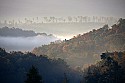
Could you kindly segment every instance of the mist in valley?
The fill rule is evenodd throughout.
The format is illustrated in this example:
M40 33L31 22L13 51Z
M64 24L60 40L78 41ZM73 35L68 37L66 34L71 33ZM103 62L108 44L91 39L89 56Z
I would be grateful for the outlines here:
M60 39L56 37L51 34L47 35L46 33L35 33L34 31L28 30L23 30L18 28L14 28L2 27L0 30L0 45L1 47L6 49L8 51L30 51L34 48L40 46L50 44L50 42L53 42L57 40L61 40Z
M32 37L0 37L0 45L1 47L6 49L8 51L31 51L33 48L43 45L47 44L46 45L50 43L51 42L53 42L59 39L55 37L49 37L45 36L47 37L39 35L38 36Z

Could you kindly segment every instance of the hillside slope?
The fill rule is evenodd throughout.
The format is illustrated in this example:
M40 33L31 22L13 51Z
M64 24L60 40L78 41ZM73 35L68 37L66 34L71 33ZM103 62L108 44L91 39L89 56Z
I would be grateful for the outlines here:
M82 35L80 33L79 35L75 37L75 36L71 39L70 40L66 40L60 43L54 42L48 45L44 45L40 47L34 48L32 52L36 54L37 55L46 55L50 58L59 58L64 59L67 63L73 67L77 66L81 66L82 67L86 65L84 64L88 64L93 63L97 60L99 60L99 56L102 52L109 51L124 51L125 49L125 19L119 19L119 20L116 25L115 23L112 27L111 25L112 28L109 28L108 25L104 25L102 28L95 30L94 28L93 31L91 31Z
M64 77L64 73L66 73L68 79L70 79L70 82L68 83L79 83L80 79L81 79L80 72L74 70L70 68L69 67L66 62L63 61L65 60L59 59L48 59L48 57L42 56L36 56L36 55L29 52L27 53L23 53L20 51L16 52L18 51L13 51L9 53L5 50L1 48L0 49L0 77L1 75L0 79L0 83L24 83L24 82L26 79L26 75L28 71L32 65L36 67L37 69L38 67L39 73L43 78L44 82L45 83L61 83L63 81Z

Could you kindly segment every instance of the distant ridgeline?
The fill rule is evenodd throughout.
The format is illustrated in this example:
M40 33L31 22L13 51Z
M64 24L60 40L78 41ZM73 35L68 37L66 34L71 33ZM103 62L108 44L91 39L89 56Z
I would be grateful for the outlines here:
M99 60L99 56L102 52L109 51L124 51L125 49L125 19L122 19L122 18L117 22L118 23L111 26L113 28L109 28L108 25L104 25L102 28L95 30L94 28L93 31L91 31L82 35L80 34L76 36L75 35L72 39L63 41L64 42L58 43L54 42L48 45L44 45L40 47L34 48L32 52L33 53L37 55L46 55L50 58L59 58L64 59L67 63L73 67L78 66L84 67L85 65L86 64L93 63L97 60Z
M14 28L13 26L13 28L3 27L4 28L0 28L0 36L4 36L17 37L30 37L39 35L48 36L52 36L52 34L48 35L45 33L35 33L34 31L30 30L23 30L18 28Z
M66 17L43 17L29 18L25 18L21 20L20 19L16 20L17 19L13 20L15 19L11 20L0 20L0 24L3 25L1 24L6 25L11 25L15 26L13 25L27 24L38 24L41 23L39 24L44 23L82 23L87 22L85 23L89 22L93 22L106 23L110 23L115 22L119 19L118 18L110 17L103 17L91 16L93 17L85 16L75 16L71 17L73 16L70 16Z

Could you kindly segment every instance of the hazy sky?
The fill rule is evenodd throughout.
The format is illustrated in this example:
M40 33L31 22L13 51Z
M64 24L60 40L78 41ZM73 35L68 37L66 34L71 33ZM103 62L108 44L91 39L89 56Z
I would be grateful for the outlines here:
M9 17L27 17L44 16L76 16L80 15L95 16L106 16L121 17L125 17L125 0L0 0L0 17L4 17L8 18Z

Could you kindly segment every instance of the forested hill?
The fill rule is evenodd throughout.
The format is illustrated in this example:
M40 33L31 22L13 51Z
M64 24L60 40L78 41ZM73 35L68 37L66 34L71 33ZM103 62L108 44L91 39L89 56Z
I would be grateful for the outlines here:
M9 53L4 50L5 49L0 48L0 83L31 83L28 81L34 80L34 79L38 81L39 80L37 76L40 75L41 79L42 77L42 82L40 83L125 83L125 51L123 52L109 52L103 53L100 55L101 59L100 61L96 62L96 64L91 65L86 68L85 68L83 72L79 72L70 68L62 59L50 59L46 56L47 57L40 55L42 56L36 56L36 55L29 52L25 53L23 53L19 51L18 52L14 51ZM34 75L34 70L31 70L31 66L33 68L34 65L36 69L38 69ZM77 71L79 69L78 67ZM26 77L28 76L29 78ZM25 81L27 80L28 82Z
M74 67L75 66L79 66L84 67L85 65L86 64L93 63L97 60L99 60L99 56L101 53L107 51L105 50L112 51L124 51L125 49L125 19L122 19L121 17L117 23L111 26L111 28L110 29L108 25L104 25L103 27L96 30L94 29L91 31L87 33L81 35L81 34L78 35L73 37L72 39L68 40L66 40L60 43L54 42L48 45L44 45L40 47L34 48L32 52L36 54L37 55L46 55L51 58L61 58L65 60L68 64Z
M81 79L80 72L77 71L70 68L69 67L66 62L63 61L65 60L59 59L49 59L48 57L42 56L36 56L36 55L29 52L25 53L23 53L20 51L16 52L18 51L13 51L9 53L5 50L1 48L0 49L0 77L1 75L0 79L0 83L24 83L25 79L26 81L26 76L28 71L32 65L36 67L37 68L40 75L41 76L42 76L44 83L63 83L64 78L65 80L64 73L65 73L67 78L71 81L68 83L79 83L80 79Z
M18 28L14 28L13 26L13 28L3 27L1 28L0 29L0 36L4 36L17 37L30 37L39 35L48 36L52 36L52 34L48 35L45 33L35 33L34 31L30 30L23 30Z

